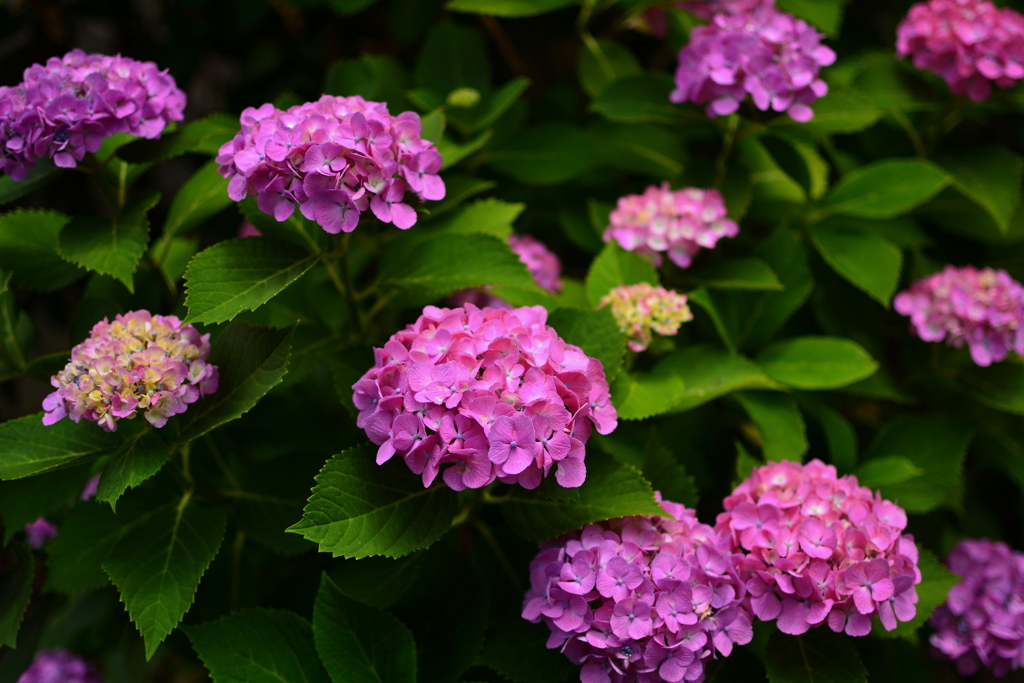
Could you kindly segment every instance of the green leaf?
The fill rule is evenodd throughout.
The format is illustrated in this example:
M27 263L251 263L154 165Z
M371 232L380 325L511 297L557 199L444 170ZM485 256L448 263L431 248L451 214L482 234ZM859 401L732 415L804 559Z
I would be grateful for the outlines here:
M674 352L659 363L659 372L678 375L685 383L685 394L673 409L677 412L691 409L721 396L740 389L770 389L779 387L750 360L706 345L694 345Z
M736 397L758 429L761 439L761 444L765 460L772 461L792 460L800 463L809 447L803 417L794 399L790 396L780 392L746 391L737 393Z
M837 337L807 336L793 338L771 345L758 356L758 362L766 374L780 383L799 389L832 389L844 386L872 375L878 369L878 363L860 346L851 340Z
M800 18L805 20L833 38L838 36L843 17L843 13L850 0L779 0L779 8Z
M655 285L659 284L658 274L650 260L631 252L626 251L613 242L609 242L602 250L592 264L586 279L586 291L591 304L595 308L599 306L602 298L609 294L614 287L645 282Z
M1020 204L1021 194L1021 182L1024 175L1024 158L1004 147L991 145L973 145L966 148L940 156L937 163L952 176L953 187L984 209L991 217L1003 234L1009 231L1011 220Z
M767 670L770 683L867 683L867 673L852 640L843 634L833 633L829 628L815 628L800 636L790 636L776 631L769 639L767 649Z
M460 204L469 198L493 188L498 184L494 181L470 176L449 173L445 179L446 193L445 199L427 206L426 213L433 215L438 215Z
M319 259L319 255L311 254L290 244L262 237L256 238L235 238L218 243L200 253L191 260L185 274L187 292L186 304L190 312L186 322L221 323L232 319L244 310L256 310L311 269Z
M566 123L544 123L529 128L525 131L494 145L486 155L487 162L498 171L528 185L548 185L561 183L583 174L594 166L596 157L591 139L579 128Z
M721 261L713 266L702 270L694 274L695 279L709 288L733 290L783 290L784 288L773 270L761 259L746 257L740 257Z
M18 479L69 466L114 450L119 442L117 435L103 431L97 424L87 421L76 423L67 418L49 426L42 425L43 413L31 415L0 423L0 479Z
M593 522L632 515L664 515L665 511L656 502L650 485L635 468L593 453L586 460L587 478L580 488L559 492L563 497L553 499L515 487L502 507L506 519L516 532L528 540L540 542L582 527Z
M356 560L336 560L330 574L336 586L349 597L371 606L383 609L389 607L405 595L417 578L422 575L424 553L418 552L398 559L383 557L369 557Z
M329 459L318 476L301 520L288 529L319 545L320 552L331 552L334 557L360 558L375 555L399 557L430 545L449 529L456 510L456 495L441 480L429 488L424 488L420 477L410 474L399 461L379 466L375 462L375 447L364 445L347 450Z
M464 144L456 143L448 136L441 137L437 143L437 149L443 159L442 170L448 169L483 148L490 140L494 132L489 128Z
M778 230L756 253L772 267L785 289L781 292L766 292L752 302L749 311L742 316L745 323L739 339L741 348L748 349L757 349L769 342L788 319L802 306L809 296L814 285L808 261L808 251L792 229L784 228Z
M164 237L160 237L151 244L149 254L154 263L158 263L161 273L167 282L174 283L176 289L178 281L182 278L189 262L199 249L199 238L182 238L176 237L171 239L168 245Z
M682 139L663 125L650 123L617 123L609 121L597 121L588 131L593 143L600 165L625 172L644 174L656 179L674 178L683 173L686 152Z
M164 465L170 454L169 446L155 429L151 429L147 423L144 428L126 438L113 454L110 461L105 465L96 493L97 500L110 503L112 509L116 509L116 503L126 490L135 487L155 475Z
M761 143L779 167L791 178L799 184L809 199L818 199L828 190L830 166L818 153L814 147L800 140L786 136L766 136L759 139Z
M0 576L0 647L16 648L18 634L31 597L35 571L34 557L26 546L19 543L7 552L4 571Z
M698 501L698 494L694 478L686 473L686 469L678 460L671 450L663 445L653 433L645 448L642 474L651 483L653 488L662 494L663 499L682 504L689 508L696 508Z
M622 371L617 374L611 384L612 401L617 411L619 420L639 420L669 412L682 400L686 392L686 386L679 374L665 371L660 364L649 372L638 371L630 372Z
M914 587L918 597L915 617L907 622L900 622L893 631L875 628L872 634L885 638L905 638L917 645L917 632L931 616L936 608L946 602L950 590L963 579L953 574L928 550L918 546L919 557L917 565L921 572L922 581Z
M154 191L146 191L122 209L119 217L113 220L96 217L76 217L60 232L59 249L63 257L87 269L115 277L134 293L133 276L148 243L149 235L149 222L145 214L160 201L160 194Z
M863 468L872 460L897 456L906 458L924 474L902 482L883 485L879 487L884 498L897 501L910 514L924 513L946 504L958 506L962 479L962 467L968 444L972 436L972 428L965 423L953 418L904 415L893 420L880 432L876 440L865 455Z
M825 432L831 461L841 475L851 473L856 466L858 449L857 435L849 421L838 412L826 407L819 407L818 414Z
M477 201L461 208L457 213L438 222L432 230L452 235L478 234L488 234L506 241L513 231L513 223L525 208L525 204L506 202L493 197Z
M578 75L581 86L590 97L595 98L612 83L623 78L640 75L642 68L633 53L617 42L605 39L584 39L584 49L579 51L578 66Z
M922 159L886 159L866 165L846 174L828 197L826 211L870 218L892 218L907 212L931 199L951 182L950 176L935 164Z
M524 77L517 77L511 79L491 94L481 99L480 103L466 111L467 116L471 117L468 125L462 123L461 111L449 110L452 119L457 126L462 125L467 132L474 132L494 125L519 99L529 86L531 81Z
M449 10L502 17L525 17L543 14L574 5L575 0L450 0L444 7Z
M568 343L578 346L589 356L597 358L602 364L608 380L613 380L622 364L625 352L625 339L609 309L607 307L597 311L588 311L564 308L552 311L546 322Z
M959 373L958 378L972 398L997 410L1024 416L1024 366L1010 362L1006 362L986 367L972 367Z
M48 291L59 289L85 274L83 270L63 258L59 251L59 234L72 218L58 212L27 209L19 209L0 216L0 267L12 273L15 283L30 289ZM9 180L9 176L3 176L0 181Z
M218 337L212 347L209 362L220 368L219 389L192 405L181 421L181 430L178 438L179 442L195 439L225 423L238 418L254 406L268 391L281 382L287 370L291 348L291 340L294 328L279 330L250 325L243 322L234 322Z
M840 275L888 309L898 284L902 263L902 250L877 233L859 226L855 220L830 219L813 227L810 232L813 243L824 260Z
M903 483L925 473L905 456L894 456L881 457L865 462L854 472L862 485L874 489L887 485Z
M190 152L212 155L216 155L221 146L232 139L239 132L240 124L238 117L217 113L194 121L175 132L162 135L159 139L149 140L137 140L120 147L116 152L117 157L131 163L155 162L175 157Z
M386 54L369 55L365 54L356 59L339 61L333 64L326 73L323 88L325 94L345 96L359 95L370 101L387 103L393 112L408 109L408 101L405 93L410 86L410 78L404 67L393 56ZM433 136L429 127L425 125L422 138L437 142L440 134ZM424 119L424 124L430 123Z
M334 683L416 683L416 645L409 629L397 619L386 612L355 601L344 594L325 573L322 577L314 607L313 626L314 638L319 656Z
M216 621L184 628L195 650L210 673L214 683L329 683L329 679L318 658L314 643L314 634L309 622L296 614L281 610L251 609L237 612Z
M672 125L681 124L692 124L698 121L694 113L670 102L669 94L675 86L671 75L660 73L647 73L620 78L607 85L592 102L591 109L612 121L627 123L659 123Z
M735 353L737 349L737 343L740 332L739 327L740 323L738 307L729 304L735 303L727 294L719 290L711 291L705 285L692 290L688 294L689 302L706 312L727 350L731 353ZM697 316L698 324L701 318Z
M176 508L162 512L134 530L119 542L102 566L118 588L129 615L144 639L147 660L151 658L159 645L179 623L193 602L200 580L219 549L226 527L226 517L221 510L201 509L189 503L187 496Z
M485 94L490 89L491 73L483 38L479 32L473 29L461 26L449 20L445 20L434 25L428 34L415 70L415 79L417 85L431 90L443 97L456 88L468 87Z
M54 165L51 160L44 158L36 159L36 166L28 171L26 178L20 182L16 182L8 175L0 176L0 205L9 203L26 195L44 186L57 177L63 169Z
M88 467L73 467L54 471L14 481L0 482L0 515L3 519L4 533L3 546L7 545L15 534L22 530L25 525L58 510L66 504L79 497L88 476Z
M793 121L787 117L779 117L773 121L772 125L791 131L823 135L856 133L871 127L883 116L884 112L876 106L872 100L861 93L850 91L834 91L814 103L814 116L809 122L801 123Z
M579 676L579 666L572 664L558 649L546 649L546 643L551 631L543 624L532 624L521 618L499 620L480 657L481 663L497 672L507 679L516 683L559 683Z
M180 232L187 231L202 224L206 220L233 203L227 192L228 181L218 173L219 166L215 160L211 160L197 171L181 186L170 207L164 227L164 237L173 236Z
M379 0L328 0L330 7L338 14L342 16L347 16L359 13L376 3Z

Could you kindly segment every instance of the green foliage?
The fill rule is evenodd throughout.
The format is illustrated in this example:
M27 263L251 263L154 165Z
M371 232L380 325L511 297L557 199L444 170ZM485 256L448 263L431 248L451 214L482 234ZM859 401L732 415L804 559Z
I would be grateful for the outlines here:
M105 466L96 493L97 500L111 503L111 508L116 510L116 502L127 489L135 487L156 474L165 464L170 454L170 448L159 433L145 425L145 427L128 436L114 452L110 460Z
M117 157L125 161L133 163L155 162L179 156L188 152L215 155L220 146L233 138L238 131L239 125L237 118L222 114L215 114L194 121L178 130L154 140L137 140L119 147L115 152Z
M802 414L793 398L782 392L744 391L736 393L736 398L757 427L765 460L771 461L790 460L801 461L809 446L806 435L806 429Z
M11 538L27 524L55 512L78 497L88 476L87 468L79 467L70 467L27 478L4 482L0 482L0 516L4 521L4 531L3 546L9 544Z
M625 354L625 339L608 307L595 311L588 311L564 308L553 311L546 322L558 331L560 337L568 343L578 346L588 355L601 361L608 380L613 380L618 373Z
M669 124L692 123L695 119L683 109L669 103L668 96L673 87L673 80L665 74L646 73L617 79L604 88L591 104L592 110L612 121L627 123L658 123Z
M519 683L558 683L577 675L577 668L556 650L549 650L544 646L550 634L543 624L532 624L521 619L514 619L498 625L481 655L481 662L507 679Z
M541 185L557 184L579 176L591 169L596 162L595 153L590 138L579 128L565 124L555 123L535 127L506 143L495 145L487 154L488 163L500 172L524 184Z
M538 15L573 5L573 0L449 0L445 7L450 10L462 12L467 12L504 17L522 17Z
M164 227L164 238L166 239L180 232L187 231L200 225L207 219L232 203L227 194L227 179L218 174L218 166L215 161L210 161L197 171L181 188L176 195L170 207Z
M902 263L902 252L897 246L877 233L858 225L856 219L831 219L815 226L811 232L813 243L822 257L836 272L887 308L897 287Z
M18 636L31 596L35 570L34 558L28 548L22 544L16 544L12 550L13 560L0 578L0 646L17 647Z
M35 475L76 464L117 449L119 440L117 436L103 431L98 425L88 422L75 423L66 418L51 426L43 426L42 413L0 423L0 479L17 479Z
M866 683L867 673L850 638L833 632L827 628L815 628L802 635L789 636L776 631L769 640L767 651L767 670L769 683Z
M1020 203L1021 193L1021 181L1024 174L1024 158L1004 148L994 146L976 147L940 157L939 163L952 177L953 187L986 211L1003 234L1009 231L1011 221Z
M625 251L614 242L609 242L594 261L586 278L587 297L594 308L600 306L601 300L614 288L621 285L629 285L644 282L656 285L659 283L657 272L649 260L633 253Z
M44 291L59 289L83 275L82 270L62 257L59 248L59 237L63 228L71 220L68 216L52 211L18 209L0 216L0 267L12 273L14 281L23 287ZM4 176L0 181L9 181L9 177Z
M829 212L869 218L889 218L902 214L932 198L952 181L950 176L932 162L916 159L881 161L861 167L845 176L828 197L827 208Z
M613 82L623 78L639 75L642 70L636 57L627 49L618 43L610 40L599 39L584 41L584 49L580 51L578 63L579 80L582 87L591 97L596 97Z
M883 638L904 638L916 644L918 639L918 631L927 621L938 606L946 602L950 589L963 579L953 574L927 549L919 548L919 557L918 566L922 575L922 581L914 587L919 598L916 607L916 614L913 620L899 623L893 632L878 628L873 628L873 633Z
M764 261L754 258L738 258L723 261L710 268L701 271L698 276L700 282L710 288L732 290L783 290L784 286L779 281L778 277Z
M870 376L877 370L878 365L863 348L850 340L833 337L807 336L776 343L763 351L758 357L758 363L771 378L792 387L802 389L827 389L841 387Z

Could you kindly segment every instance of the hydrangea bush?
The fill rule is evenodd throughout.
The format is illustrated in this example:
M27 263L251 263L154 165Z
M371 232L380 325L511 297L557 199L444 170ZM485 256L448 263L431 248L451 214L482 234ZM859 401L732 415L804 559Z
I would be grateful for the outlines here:
M1024 137L1024 3L953 0L861 4L839 0L393 0L254 2L243 12L232 3L135 3L115 16L81 2L1 7L4 56L0 76L0 682L464 683L863 682L1015 676L1023 663L1021 499L1024 488Z

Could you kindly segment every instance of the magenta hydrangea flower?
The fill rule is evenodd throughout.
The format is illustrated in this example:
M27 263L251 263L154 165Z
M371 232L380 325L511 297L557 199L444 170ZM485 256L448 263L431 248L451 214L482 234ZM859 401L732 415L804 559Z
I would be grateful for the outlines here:
M992 82L1002 88L1011 87L1024 77L1024 16L1010 8L998 8L991 2L980 0L929 0L913 5L897 28L896 53L901 58L910 55L916 67L936 74L946 80L955 94L965 94L975 101L982 101L990 97Z
M610 304L613 315L621 331L627 335L629 348L637 352L643 352L652 341L654 333L667 336L676 335L682 323L691 320L693 316L688 306L688 297L662 287L655 287L646 282L616 287L600 301L601 307Z
M911 318L911 329L924 341L937 342L945 339L948 345L958 348L968 345L974 362L983 367L1005 359L1010 350L1024 355L1024 286L1012 279L1005 271L988 268L980 270L970 265L962 267L947 265L944 270L916 282L908 289L896 295L893 302L896 312Z
M26 540L29 546L35 549L40 549L47 545L50 541L58 535L57 527L43 517L39 517L38 519L25 525L23 530L26 536Z
M74 168L83 158L85 153L98 151L103 139L120 132L146 138L157 138L170 120L182 120L186 96L176 85L174 78L151 62L139 62L126 57L89 54L76 49L59 58L50 58L45 65L35 64L25 70L23 82L13 87L0 87L0 167L15 181L22 181L39 158L51 158L58 167Z
M416 322L392 336L382 349L375 349L376 363L353 387L353 401L360 412L356 423L378 447L377 461L380 465L398 454L428 488L443 467L443 481L453 489L479 488L496 480L533 489L552 472L560 486L579 487L586 477L585 445L594 427L601 434L609 433L618 425L602 363L562 340L546 322L548 312L541 306L506 309L480 308L468 303L461 309L426 307Z
M93 665L61 648L37 651L30 667L19 677L17 683L103 683L103 679L98 675Z
M102 475L102 471L94 475L88 480L84 486L79 498L81 501L86 502L92 499L97 493L98 489L98 485Z
M581 664L581 683L648 683L704 680L704 665L709 658L730 655L734 646L749 643L753 636L752 616L745 602L746 589L735 568L741 557L732 551L729 537L697 521L695 513L682 505L662 500L658 493L658 501L670 516L636 516L600 522L545 543L530 565L531 588L525 596L522 616L534 623L544 621L552 632L546 647L560 649L573 663Z
M513 234L509 238L509 245L526 266L537 285L554 295L562 290L561 269L561 260L540 241L528 235ZM507 308L515 308L511 304L489 293L487 288L461 290L452 294L448 299L448 306L458 307L470 302L478 307Z
M296 204L305 217L315 221L329 233L350 232L358 225L361 213L369 209L380 220L405 230L417 222L416 211L403 199L410 190L422 200L438 200L445 197L445 185L439 175L442 159L431 141L421 140L421 120L415 112L405 112L393 117L385 104L367 101L358 96L344 97L324 95L317 101L294 106L283 112L269 104L242 111L240 132L219 150L220 173L230 180L228 193L235 202L255 194L260 210L282 222L293 214Z
M749 93L757 109L787 112L795 121L806 122L814 116L810 105L828 92L828 86L818 75L821 68L835 62L835 52L820 42L823 36L805 22L765 4L748 12L735 14L721 13L712 16L710 25L694 28L690 35L690 43L681 49L676 76L676 88L669 97L672 102L707 103L706 112L709 117L732 114L738 109Z
M680 267L687 268L701 248L714 248L720 238L738 235L739 226L727 217L726 205L718 190L690 188L672 191L667 182L659 186L651 185L641 195L627 195L620 198L609 218L610 224L604 234L604 241L616 240L623 249L648 256L657 266L661 264L661 252L667 252L670 259Z
M1013 550L1004 543L983 539L967 539L956 543L947 560L950 571L964 579L950 590L947 601L935 611L929 622L937 631L929 637L935 657L954 661L961 676L972 676L984 667L1000 678L1024 665L1024 553Z
M183 325L177 317L153 315L143 310L118 315L113 323L105 318L93 327L89 338L74 347L70 361L50 382L57 389L43 400L43 424L51 425L68 415L76 422L85 419L98 422L106 431L116 431L119 419L131 419L141 412L154 427L163 427L171 416L181 413L202 396L215 392L218 385L218 368L207 362L210 350L209 335L202 335L191 325Z
M914 618L918 598L914 586L921 582L917 549L912 536L903 532L907 522L905 510L860 485L852 474L837 478L835 468L815 459L804 465L786 460L758 468L724 500L725 512L718 515L716 530L731 535L734 547L747 553L738 564L753 614L764 621L776 620L781 632L797 635L827 623L831 630L858 637L869 633L876 614L886 630L894 630L898 622Z
M674 5L708 22L715 16L719 14L736 15L747 15L775 7L775 0L701 0L688 2L673 2Z
M262 236L261 231L248 221L242 221L238 229L236 236L237 238L254 237L258 237Z

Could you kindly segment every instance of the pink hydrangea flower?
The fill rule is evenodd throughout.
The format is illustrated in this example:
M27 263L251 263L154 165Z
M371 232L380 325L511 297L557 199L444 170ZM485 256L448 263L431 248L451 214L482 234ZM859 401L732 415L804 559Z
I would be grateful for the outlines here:
M47 545L50 541L58 535L57 527L43 517L40 517L33 522L26 524L23 530L26 536L26 540L29 546L35 549L40 549Z
M955 545L947 560L950 571L964 579L950 590L947 602L936 610L929 622L937 631L929 637L936 658L954 660L962 676L972 676L981 669L988 669L999 678L1024 665L1024 553L1013 550L1004 543L983 539L965 539Z
M739 226L728 218L724 200L718 190L690 188L672 191L667 182L660 187L651 185L641 195L627 195L620 198L609 218L610 224L604 234L604 241L616 240L623 249L648 256L657 265L661 265L661 252L667 252L670 259L680 267L687 268L701 248L714 248L720 238L738 235Z
M59 58L53 56L45 65L35 64L25 70L23 82L13 87L0 87L0 167L15 181L22 181L39 158L52 158L56 166L72 168L83 159L85 152L96 152L104 139L120 132L146 138L157 138L170 120L182 120L186 98L171 76L151 62L139 62L125 57L88 54L76 49Z
M183 325L177 317L153 315L144 310L118 315L113 323L105 319L94 326L89 338L74 347L70 361L50 382L57 389L43 400L44 424L51 425L69 415L76 423L82 419L96 421L107 431L116 431L119 419L131 419L141 413L154 427L163 427L171 416L181 413L202 396L216 392L219 377L217 367L208 363L210 348L208 335L202 335L191 325Z
M98 489L98 485L102 475L102 471L89 478L84 486L79 498L81 501L86 502L92 499L97 493Z
M834 51L820 43L822 35L804 21L777 10L769 4L762 4L748 12L715 14L708 25L692 29L689 44L680 50L676 78L676 88L669 97L672 102L707 103L706 112L709 117L732 114L749 94L758 110L786 111L795 121L806 122L814 116L810 105L828 92L828 86L818 75L821 67L832 64L836 57Z
M946 80L955 94L966 94L974 101L983 101L990 96L992 82L1003 88L1011 87L1024 77L1024 16L1010 8L998 8L991 2L980 0L929 0L913 5L897 28L896 52L899 57L911 56L916 67L936 74Z
M648 283L633 284L616 287L601 300L601 307L611 304L611 310L622 332L627 335L629 348L637 352L643 352L652 341L654 333L667 336L676 335L682 323L691 320L693 316L687 304L688 298L671 290L653 286Z
M384 103L368 102L359 96L343 97L324 95L317 101L294 106L283 112L269 104L242 111L240 132L219 150L220 173L229 180L229 196L236 201L255 195L260 210L282 222L292 215L297 204L304 217L315 221L329 233L351 232L358 224L362 212L369 210L380 220L406 230L417 222L416 211L403 199L409 189L423 201L444 199L446 189L439 174L442 159L432 142L421 139L421 120L415 112L405 112L393 117Z
M428 306L414 324L392 336L382 349L375 349L376 363L353 387L353 400L360 413L356 423L378 447L377 462L382 464L397 454L429 487L443 467L443 481L454 490L483 487L496 479L532 489L553 472L557 482L564 487L579 487L586 477L585 446L593 428L605 435L618 425L602 363L564 341L546 323L547 311L540 306L506 309L480 308L468 303L462 308L451 309Z
M688 2L674 2L673 5L709 22L713 17L719 14L736 15L749 15L767 9L774 9L776 0L699 0Z
M716 531L730 535L735 549L747 552L737 566L746 586L749 604L755 616L766 621L776 620L781 632L797 635L827 623L832 630L854 636L868 635L876 615L886 630L894 630L899 621L910 621L916 614L917 595L914 586L921 582L917 549L911 535L902 533L908 520L903 509L860 485L852 474L837 479L835 468L814 459L805 465L785 460L758 468L724 500L725 512L717 516Z
M251 237L258 237L262 236L261 231L248 221L243 221L239 226L236 237L240 238Z
M63 648L37 651L30 667L19 677L17 683L103 683L103 679L98 675L94 666L64 649Z
M1010 350L1024 355L1024 288L1004 271L987 268L980 270L970 265L962 267L947 265L944 270L914 283L910 288L896 295L893 303L896 311L911 318L911 329L924 341L938 342L944 339L948 345L958 348L968 345L974 362L983 367L1005 359Z
M537 285L553 294L557 294L563 287L561 276L561 262L557 255L552 252L540 241L528 235L513 234L509 238L509 245L526 266ZM470 302L478 307L513 308L511 304L489 293L487 288L461 290L452 294L447 301L451 307L458 307Z
M745 587L735 568L741 557L730 548L730 538L697 521L694 511L662 499L657 497L669 516L638 516L599 522L544 544L530 566L531 587L525 596L522 617L533 622L544 621L552 632L546 647L559 648L573 663L581 664L581 683L648 683L704 680L704 665L711 658L730 656L734 645L746 644L753 638L752 615L745 603Z

